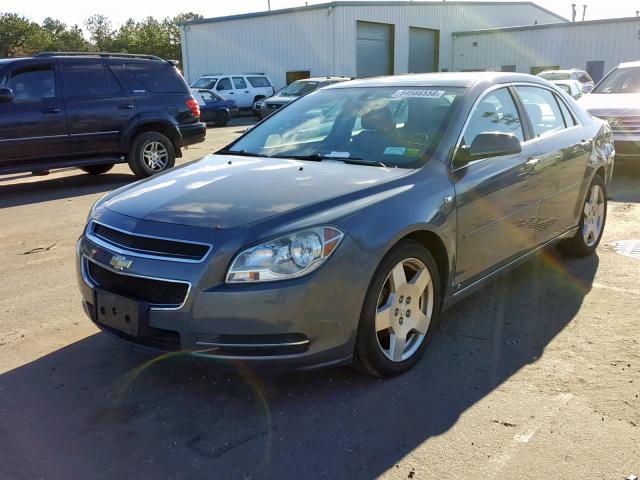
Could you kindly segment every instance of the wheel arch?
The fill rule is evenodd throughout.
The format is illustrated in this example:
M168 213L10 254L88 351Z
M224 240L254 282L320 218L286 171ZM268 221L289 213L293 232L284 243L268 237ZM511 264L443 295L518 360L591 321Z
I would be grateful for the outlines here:
M166 122L160 121L149 121L140 124L125 137L126 141L124 150L128 150L136 136L148 132L157 132L166 136L173 144L175 151L176 157L181 157L182 154L179 143L180 134L176 128L176 127Z

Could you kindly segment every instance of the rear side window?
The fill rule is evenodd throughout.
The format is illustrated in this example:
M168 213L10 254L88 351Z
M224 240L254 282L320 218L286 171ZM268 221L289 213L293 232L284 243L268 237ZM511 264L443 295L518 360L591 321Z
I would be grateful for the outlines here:
M568 108L565 104L560 98L556 97L556 99L559 105L562 112L562 114L564 118L565 124L568 128L572 127L576 125L576 122L573 116Z
M189 89L183 78L175 67L167 63L159 64L152 64L130 64L126 67L148 91L155 93L189 93Z
M233 88L231 82L229 78L222 78L218 83L218 84L216 88L217 91L232 90Z
M470 119L463 140L463 145L471 145L476 136L482 133L491 133L495 132L506 133L515 135L520 141L524 141L524 134L520 118L517 109L509 91L505 88L501 88L487 95L479 102Z
M266 77L247 77L247 79L251 85L252 87L256 88L271 87L271 85L269 81Z
M532 125L535 137L540 137L551 134L564 129L565 125L561 111L554 94L550 91L542 88L534 87L526 87L518 86L516 88L522 100Z
M592 78L585 72L581 72L580 71L578 80L583 83L586 83L593 82Z
M246 81L245 81L243 77L233 77L233 82L236 89L246 89L247 87Z
M56 96L54 71L52 65L38 65L40 66L27 67L13 71L4 83L4 87L9 88L13 90L14 100L19 101L29 101L38 100L46 98L52 98Z
M80 63L76 64L68 64L63 66L64 80L64 84L63 91L66 98L93 96L104 96L116 93L120 91L121 87L110 70L106 68L103 64L95 63Z

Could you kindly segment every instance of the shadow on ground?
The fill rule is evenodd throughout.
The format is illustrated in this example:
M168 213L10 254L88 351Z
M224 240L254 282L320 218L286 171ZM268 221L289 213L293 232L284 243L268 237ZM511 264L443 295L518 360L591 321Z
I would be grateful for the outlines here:
M435 336L425 357L410 373L385 381L365 377L348 368L297 374L254 372L238 367L222 370L217 365L180 356L151 359L99 333L0 376L0 477L4 479L61 478L119 479L124 478L248 478L257 479L308 478L373 478L385 472L422 443L450 429L470 406L474 405L526 365L537 361L553 338L572 321L589 289L599 263L597 257L568 261L549 251L454 307Z

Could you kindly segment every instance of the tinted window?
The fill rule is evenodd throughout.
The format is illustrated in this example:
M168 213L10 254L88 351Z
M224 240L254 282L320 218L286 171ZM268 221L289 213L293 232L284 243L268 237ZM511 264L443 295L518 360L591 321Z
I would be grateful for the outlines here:
M120 91L121 87L110 71L103 64L80 64L64 65L64 97L100 96L109 95Z
M562 112L565 122L566 127L571 127L576 125L575 119L571 113L568 108L562 100L556 97L558 103Z
M267 87L271 87L271 85L269 81L266 77L247 77L247 79L252 86L256 88Z
M465 132L463 140L463 145L471 145L476 136L482 133L493 132L507 133L515 135L520 141L524 141L524 133L519 115L512 97L507 89L503 88L490 93L481 100L472 114L471 118Z
M14 100L18 101L31 100L39 100L45 98L52 98L56 96L55 87L55 78L53 68L50 64L45 66L41 66L25 68L13 71L5 82L4 86L13 90Z
M534 136L539 137L561 130L565 128L563 117L554 95L551 91L542 88L532 87L516 87L518 92L521 97L533 128Z
M247 87L247 85L243 77L233 77L233 82L236 89L246 89Z
M126 66L131 72L144 86L146 90L156 93L188 93L189 89L186 84L183 78L175 67L167 63L159 64L161 65L148 63L146 64L130 64Z
M219 82L217 86L216 90L220 91L227 90L232 90L233 88L231 84L231 82L229 78L222 78Z
M217 78L200 78L196 80L196 81L192 83L191 87L196 88L210 89L214 86L217 81Z

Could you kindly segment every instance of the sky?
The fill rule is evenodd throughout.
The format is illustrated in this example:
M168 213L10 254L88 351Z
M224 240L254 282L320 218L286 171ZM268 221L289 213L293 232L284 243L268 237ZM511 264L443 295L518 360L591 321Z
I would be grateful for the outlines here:
M85 19L96 13L104 14L110 18L115 27L129 18L139 19L152 15L157 18L162 18L191 10L202 15L206 18L267 10L268 0L237 0L225 1L217 0L205 2L180 2L164 0L81 0L23 0L19 2L10 2L0 7L0 12L5 11L18 13L38 22L49 16L56 18L68 24L77 24L83 28ZM616 17L635 16L640 7L640 0L537 0L536 3L567 18L571 18L571 4L575 2L578 6L578 19L582 18L582 4L588 4L586 20ZM325 3L329 0L271 0L271 9L277 9L310 4Z

